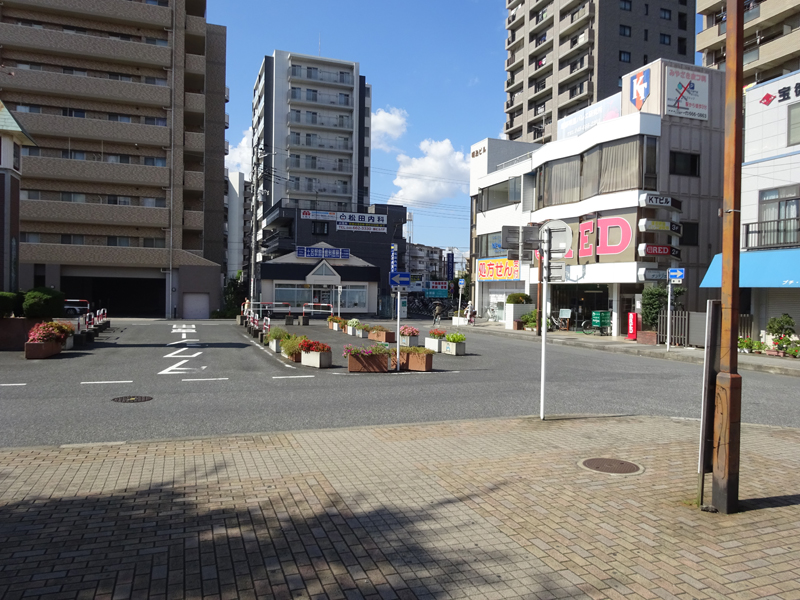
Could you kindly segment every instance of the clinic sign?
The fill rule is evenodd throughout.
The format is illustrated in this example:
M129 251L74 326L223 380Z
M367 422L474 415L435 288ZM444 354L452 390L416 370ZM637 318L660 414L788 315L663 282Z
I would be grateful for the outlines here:
M500 258L494 259L483 259L477 261L477 281L481 282L486 281L516 281L520 280L520 272L519 261Z
M357 231L379 233L387 233L387 216L379 214L349 213L339 212L336 217L337 223L337 231Z
M665 115L669 115L701 120L709 120L709 78L708 73L696 70L686 66L665 66Z
M301 219L308 219L322 221L336 221L338 213L334 212L325 211L309 210L301 210L300 215Z
M350 259L350 249L343 248L315 247L306 247L298 246L296 249L296 254L297 258L308 258L331 259Z

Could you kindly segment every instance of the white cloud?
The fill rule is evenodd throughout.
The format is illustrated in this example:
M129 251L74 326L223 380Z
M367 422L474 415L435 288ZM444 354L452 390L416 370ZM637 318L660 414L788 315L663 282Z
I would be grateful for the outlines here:
M232 147L225 159L225 166L232 172L243 172L248 180L251 176L252 150L252 129L243 130L243 137L237 146Z
M371 115L371 142L372 148L383 150L388 152L393 150L391 145L391 141L396 140L405 133L407 126L407 120L408 114L405 110L393 107L388 107L389 110L379 109Z
M398 174L392 183L401 189L390 198L389 203L399 203L411 207L421 204L426 205L454 197L460 193L468 193L469 169L469 159L461 152L456 152L449 138L438 142L427 138L419 146L424 156L416 158L400 154L397 158L399 165Z

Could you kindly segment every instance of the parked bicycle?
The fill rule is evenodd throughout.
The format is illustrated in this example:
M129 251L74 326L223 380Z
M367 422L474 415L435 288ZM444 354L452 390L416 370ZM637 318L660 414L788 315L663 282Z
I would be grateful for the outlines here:
M587 335L610 335L609 331L610 329L609 327L605 327L593 325L592 320L590 319L582 322L580 326L583 333Z
M499 321L499 317L496 310L496 305L492 304L486 308L486 313L489 321Z

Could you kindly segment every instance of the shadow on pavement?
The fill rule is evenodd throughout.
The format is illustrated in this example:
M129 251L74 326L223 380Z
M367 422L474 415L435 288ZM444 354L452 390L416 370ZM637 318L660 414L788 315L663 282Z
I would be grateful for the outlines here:
M800 494L794 494L790 495L776 496L771 497L759 498L740 500L739 504L740 512L746 512L771 508L794 506L800 505Z

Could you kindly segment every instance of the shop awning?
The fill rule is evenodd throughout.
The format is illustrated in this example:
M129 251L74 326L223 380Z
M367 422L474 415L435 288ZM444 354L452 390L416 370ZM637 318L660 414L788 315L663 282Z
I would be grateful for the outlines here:
M795 288L800 289L800 247L774 250L740 252L740 266L739 287L744 288ZM721 288L722 254L716 254L700 286L704 288Z

